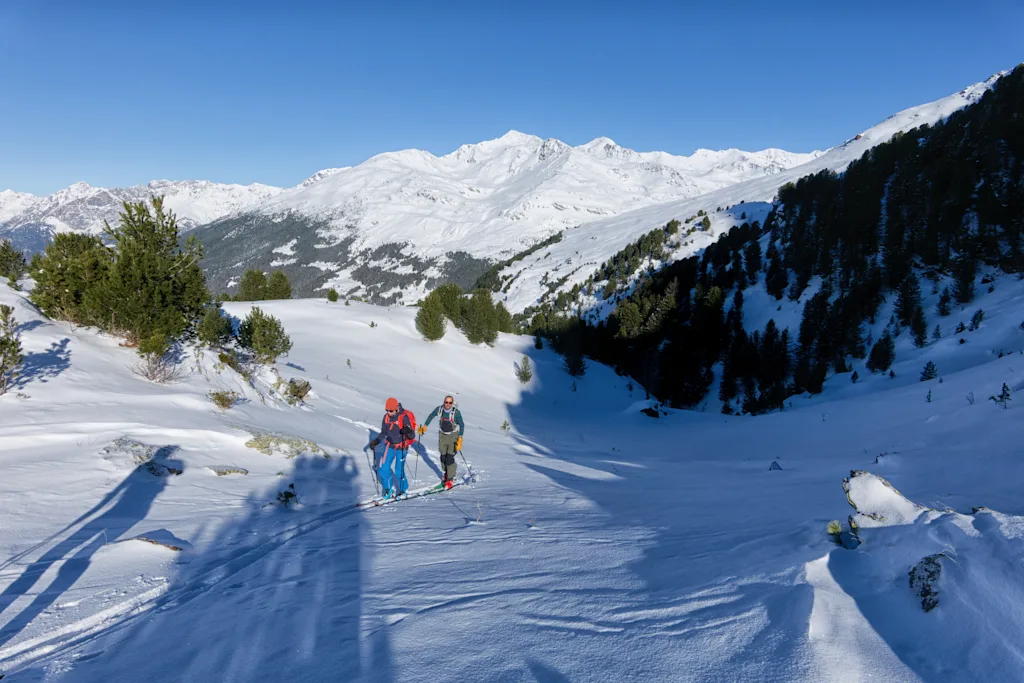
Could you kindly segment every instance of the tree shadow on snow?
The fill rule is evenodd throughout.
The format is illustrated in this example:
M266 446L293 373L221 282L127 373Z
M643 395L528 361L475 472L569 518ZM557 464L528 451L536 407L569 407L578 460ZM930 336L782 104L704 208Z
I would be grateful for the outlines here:
M87 570L94 554L106 545L118 541L146 516L155 499L164 489L172 475L155 476L140 465L94 507L64 530L79 526L68 537L54 545L26 568L0 595L0 618L13 614L0 629L0 647L11 641L26 627L53 605L64 593L72 588ZM181 470L183 466L179 461L166 458L178 448L171 446L158 450L155 457L162 464ZM43 576L53 567L57 567L57 574L45 586L38 586ZM35 597L29 605L19 608L13 607L17 601L34 593Z
M390 683L394 681L387 624L366 624L368 635L362 642L364 549L365 512L353 507L358 491L356 462L349 456L327 459L317 455L294 460L294 471L266 490L246 497L243 512L206 537L190 539L195 551L165 592L140 616L127 616L95 639L62 677L51 674L45 680L138 680L154 683L177 681L240 681L277 680L321 682L344 680L371 683ZM283 506L276 497L292 483L300 504ZM34 665L42 678L46 664L41 661Z
M44 320L38 319L30 320L16 325L16 333L23 334L33 330L45 324Z
M800 659L812 604L810 587L798 581L799 568L825 551L805 542L806 529L779 526L764 501L751 500L751 484L732 486L730 471L716 472L713 460L721 445L686 429L688 420L705 418L676 411L658 419L643 415L633 402L643 398L642 387L630 395L626 388L628 379L603 366L591 365L584 377L573 378L565 371L560 357L549 351L529 351L535 379L516 403L507 406L524 466L548 478L556 486L576 493L595 504L606 528L614 534L635 535L643 554L627 568L643 582L640 589L595 588L582 604L566 606L582 615L605 609L605 603L626 603L647 616L617 622L618 637L651 644L651 653L660 652L668 641L683 649L709 652L720 661L715 670L706 670L708 681L774 680L783 662ZM768 615L768 623L744 648L723 648L719 654L706 643L730 641L729 630L758 612ZM659 674L636 671L638 678ZM687 461L695 458L702 461L699 467ZM707 481L709 469L715 481Z
M53 342L46 351L25 354L21 368L18 375L11 384L18 389L23 389L30 383L34 381L46 382L53 378L58 376L70 367L70 351L68 347L71 339L66 337L57 342Z

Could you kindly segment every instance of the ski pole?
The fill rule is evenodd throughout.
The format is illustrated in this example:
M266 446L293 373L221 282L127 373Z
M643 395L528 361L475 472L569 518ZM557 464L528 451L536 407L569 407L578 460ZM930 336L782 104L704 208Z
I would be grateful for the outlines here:
M363 449L367 456L369 466L371 470L376 494L378 497L380 494L380 489L378 479L378 475L375 468L371 462L369 449L369 445Z
M475 475L474 475L471 467L466 460L461 450L459 450L458 453L462 458L465 465L470 475L471 481L475 481Z
M416 464L414 467L414 479L418 482L418 465L421 458L417 448L416 452L417 458ZM417 435L417 443L421 445L421 438L422 434Z

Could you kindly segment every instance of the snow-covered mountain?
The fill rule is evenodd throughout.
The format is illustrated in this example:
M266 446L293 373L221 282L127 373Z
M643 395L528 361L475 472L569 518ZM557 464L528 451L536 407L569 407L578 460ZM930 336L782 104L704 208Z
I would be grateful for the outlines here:
M322 171L296 186L202 229L208 268L214 286L225 286L249 267L284 267L302 294L332 284L341 291L414 302L423 289L445 276L469 285L488 265L562 229L660 202L695 196L753 178L774 174L817 157L821 153L797 154L773 148L757 152L699 150L689 157L659 152L636 152L603 137L575 147L562 142L511 131L496 139L463 146L441 157L417 149L379 154L356 166ZM288 258L280 258L282 246L290 244Z
M504 275L517 276L505 293L510 310L522 310L542 297L586 280L595 267L642 234L674 218L682 219L699 211L770 200L780 185L821 169L840 170L866 150L898 133L942 118L979 98L1002 73L953 95L906 110L827 151L798 154L772 148L758 152L698 150L689 156L631 150L602 137L578 146L512 131L496 139L463 146L441 157L418 149L379 154L356 166L321 170L292 188L160 181L124 189L93 188L81 182L47 197L0 192L0 232L24 248L41 248L53 233L65 230L96 232L105 220L115 221L122 199L138 201L158 192L166 194L183 227L200 232L206 253L204 267L215 291L231 287L248 267L285 269L298 296L307 296L332 286L344 295L362 296L378 302L410 303L444 280L470 286L488 267L564 230L562 242L512 266ZM712 229L679 244L675 256L686 256L738 222L740 212L754 220L765 207L750 206L735 214L714 213Z
M560 241L506 267L499 275L511 280L504 290L503 299L511 312L518 312L536 303L544 296L552 297L585 281L607 259L644 234L675 219L683 221L703 210L711 217L711 229L688 236L680 234L672 252L672 259L684 258L704 248L723 232L745 221L763 221L770 207L769 203L783 184L828 169L840 172L871 148L892 138L895 134L944 119L956 111L975 102L1008 71L1003 71L985 80L939 100L904 110L802 164L690 198L658 204L607 218L598 219L565 231ZM583 299L584 306L599 307L597 298Z
M103 230L104 220L115 224L123 202L147 201L151 195L164 194L167 206L176 213L180 226L186 229L204 224L280 193L283 189L261 184L242 185L217 183L206 181L179 181L157 180L143 185L111 189L92 186L83 182L76 183L53 194L42 197L8 190L0 192L0 235L13 236L22 248L35 249L46 243L52 234L70 231L97 234Z
M488 267L564 230L563 241L509 267L503 275L517 277L505 294L510 310L517 311L586 279L599 264L644 233L670 220L741 203L769 201L782 184L826 168L838 170L896 133L936 121L977 100L1005 71L948 97L902 111L827 151L801 155L773 149L756 152L699 150L686 158L659 152L639 153L603 137L577 147L512 131L497 139L462 147L441 157L417 150L380 154L357 166L333 171L203 228L207 270L214 287L230 286L247 267L284 268L302 296L333 285L343 295L365 296L376 302L411 303L445 279L468 287ZM734 214L715 214L711 231L693 236L679 247L675 256L684 256L704 246L721 231L739 223L743 212L752 220L762 218L767 206L745 207Z

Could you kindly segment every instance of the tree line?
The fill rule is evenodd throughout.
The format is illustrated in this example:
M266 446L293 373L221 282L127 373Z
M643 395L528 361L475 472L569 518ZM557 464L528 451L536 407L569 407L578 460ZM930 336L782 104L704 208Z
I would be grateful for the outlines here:
M560 345L581 346L586 354L638 379L654 396L679 408L703 402L713 381L715 364L721 364L720 396L730 410L754 413L777 408L793 393L818 393L830 374L850 372L851 359L866 359L869 370L885 373L894 360L893 339L906 330L918 347L929 343L927 318L949 316L953 301L963 306L973 301L980 265L1011 273L1024 273L1024 79L1024 67L1017 67L975 103L936 123L902 133L866 152L841 174L826 170L781 187L763 226L745 223L725 234L699 255L677 261L639 279L633 292L621 300L607 320L595 324L561 311L536 311L526 327ZM797 330L779 329L774 320L748 334L743 324L743 291L760 286L776 300L804 301L802 319ZM864 334L864 323L874 324L882 302L892 294L896 310L879 340ZM621 260L598 271L609 285L635 266L643 245L638 245ZM934 311L925 312L921 302L922 281L941 294ZM806 294L816 276L822 284L811 297ZM648 252L658 242L648 240Z

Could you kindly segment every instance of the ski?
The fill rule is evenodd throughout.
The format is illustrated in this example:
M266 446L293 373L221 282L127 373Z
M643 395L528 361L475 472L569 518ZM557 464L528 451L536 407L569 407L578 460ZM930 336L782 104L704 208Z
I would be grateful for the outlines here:
M405 500L422 497L436 493L440 493L449 490L444 488L442 484L438 484L412 491L408 491L403 495L392 498L384 499L380 497L358 503L354 507L369 507L374 506L378 507ZM452 487L453 489L460 486L464 485L464 482L455 482Z

